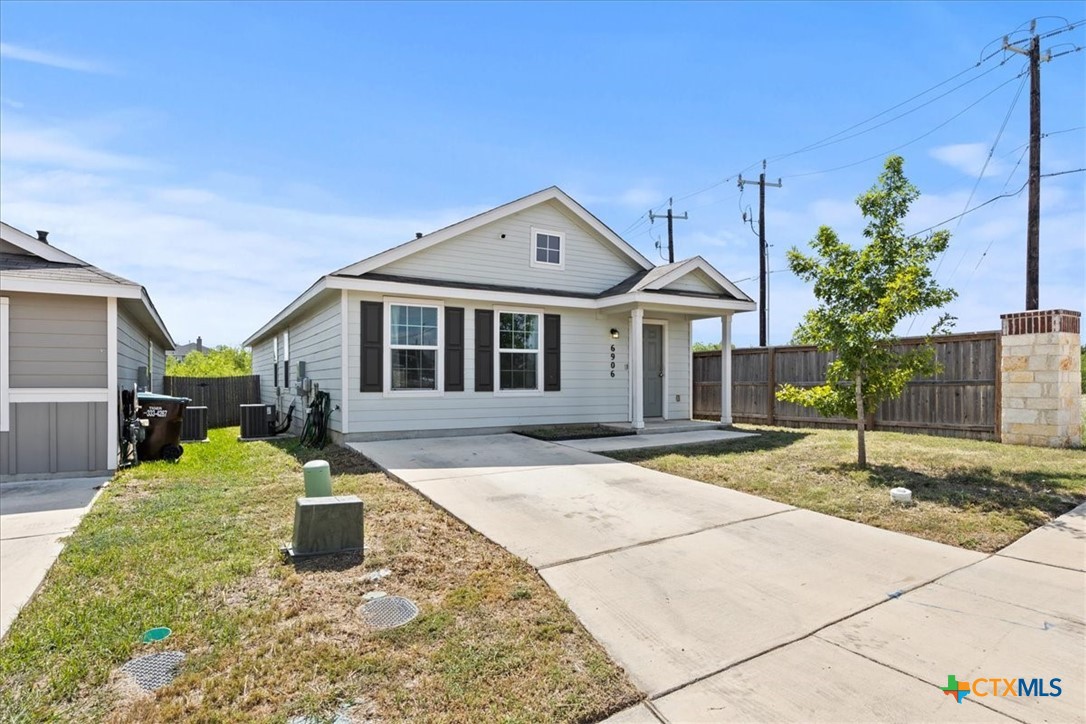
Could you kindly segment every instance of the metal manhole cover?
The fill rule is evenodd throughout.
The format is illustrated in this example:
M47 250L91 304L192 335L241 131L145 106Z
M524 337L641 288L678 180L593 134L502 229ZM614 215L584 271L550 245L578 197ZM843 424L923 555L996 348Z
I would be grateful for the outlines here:
M419 609L415 603L405 598L397 596L384 596L364 604L361 609L362 618L369 626L379 629L387 629L402 626L414 619L419 614Z
M121 671L128 675L145 691L153 691L172 682L177 674L177 669L185 657L185 653L174 651L166 651L136 658L127 662L121 667Z

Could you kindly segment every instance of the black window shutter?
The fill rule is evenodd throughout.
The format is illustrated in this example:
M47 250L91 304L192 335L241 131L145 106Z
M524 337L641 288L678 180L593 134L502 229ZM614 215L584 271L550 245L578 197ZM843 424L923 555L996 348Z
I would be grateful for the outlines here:
M383 303L362 301L361 306L361 353L360 364L361 392L382 392L383 385Z
M494 335L493 324L493 310L476 309L475 314L475 391L494 391L494 365L493 342Z
M464 391L464 308L446 307L444 311L444 359L445 363L444 376L444 387L446 391Z
M273 381L275 387L279 387L279 363L277 359L273 359Z
M289 360L285 359L283 361L283 386L289 388L290 384L289 379Z
M545 314L543 319L544 355L544 391L560 391L561 367L561 332L560 315L554 314Z

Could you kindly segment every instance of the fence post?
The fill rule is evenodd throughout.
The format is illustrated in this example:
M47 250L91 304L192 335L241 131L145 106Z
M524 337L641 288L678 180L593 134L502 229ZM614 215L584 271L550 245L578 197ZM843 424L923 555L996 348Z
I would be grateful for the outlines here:
M768 388L767 393L767 425L775 425L775 401L776 373L775 364L776 348L772 346L767 348L767 384Z

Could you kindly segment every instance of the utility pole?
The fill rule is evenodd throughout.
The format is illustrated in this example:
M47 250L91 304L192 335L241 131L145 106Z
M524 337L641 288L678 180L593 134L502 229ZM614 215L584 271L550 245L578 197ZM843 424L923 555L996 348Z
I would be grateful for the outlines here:
M765 179L766 160L762 164L763 169L757 182L759 186L759 241L760 263L759 336L759 345L763 347L767 346L767 329L768 325L767 302L768 295L767 290L768 277L767 268L768 248L765 235L765 190L767 186L779 188L783 185L780 178L776 183L767 183ZM738 183L740 190L747 184L756 183L751 180L744 180L740 174Z
M1004 37L1003 49L1028 56L1030 65L1030 130L1029 173L1026 270L1026 310L1037 310L1039 306L1039 232L1040 210L1040 165L1041 137L1040 100L1040 62L1052 59L1049 53L1042 59L1040 49L1040 39L1036 32L1036 20L1031 23L1032 38L1028 50L1010 44L1008 36Z
M674 199L670 198L666 216L668 227L668 259L669 263L674 263L675 259L674 252L674 242L673 219L688 220L688 215L686 211L681 216L677 215L673 215L672 204ZM650 223L653 223L661 215L655 214L651 209L649 212Z

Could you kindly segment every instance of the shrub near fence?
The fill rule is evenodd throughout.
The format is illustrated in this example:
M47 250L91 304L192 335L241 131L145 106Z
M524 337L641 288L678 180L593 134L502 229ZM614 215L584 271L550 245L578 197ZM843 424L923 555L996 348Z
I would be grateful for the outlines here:
M944 369L936 376L914 379L899 398L884 402L868 420L868 429L915 432L946 436L990 440L998 439L999 403L999 332L982 332L941 336L934 339L937 358ZM734 350L732 354L732 413L734 422L813 427L854 427L855 420L823 417L814 409L777 401L773 392L782 384L810 387L822 384L826 367L835 355L809 347L771 347ZM720 351L694 352L694 413L696 417L720 417ZM901 339L899 347L906 348L925 343L925 338Z
M164 394L190 398L193 406L205 406L208 410L208 427L213 428L240 425L240 404L257 404L261 403L260 392L259 375L229 377L164 377Z

